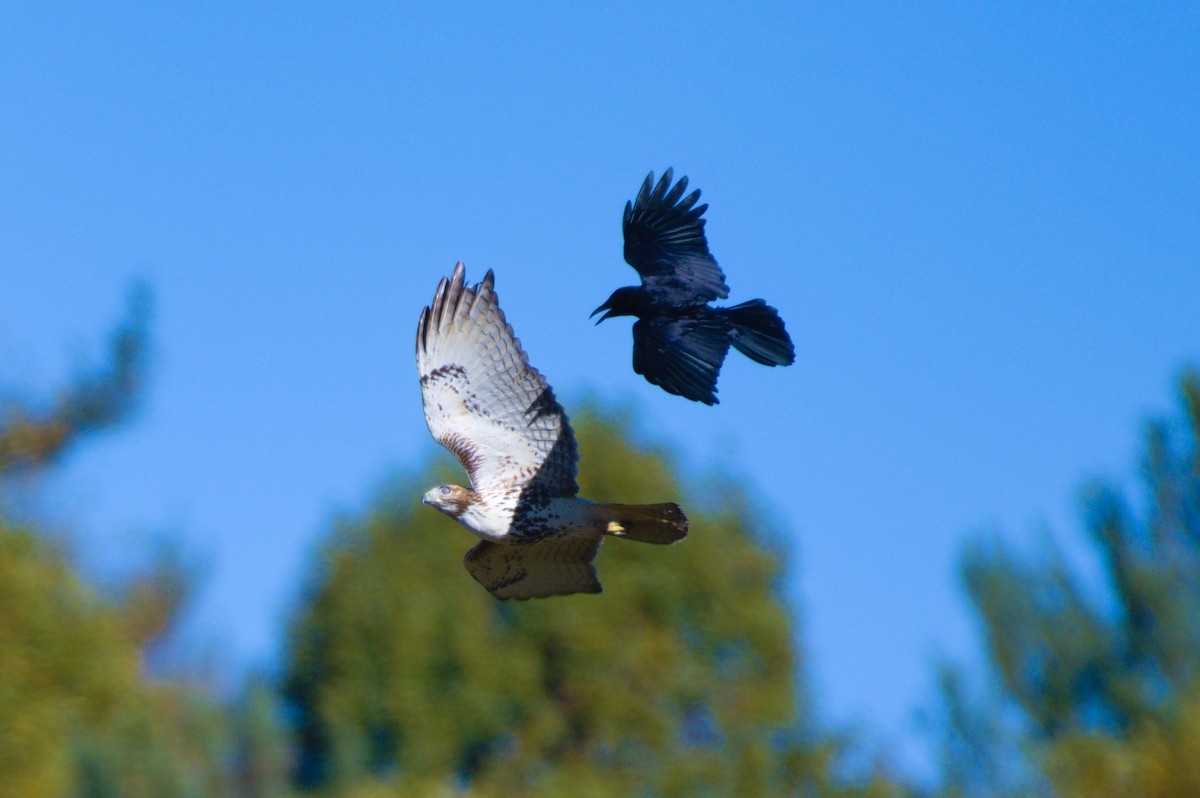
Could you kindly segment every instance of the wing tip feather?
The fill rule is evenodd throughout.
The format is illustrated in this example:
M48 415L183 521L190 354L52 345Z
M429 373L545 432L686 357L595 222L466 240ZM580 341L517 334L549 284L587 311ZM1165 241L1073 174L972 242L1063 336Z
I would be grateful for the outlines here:
M418 323L418 327L416 343L416 352L419 357L423 352L427 351L428 318L429 314L429 306L424 306L421 311Z
M654 185L654 173L652 169L646 176L635 200L635 206L643 204L650 193Z
M432 302L423 308L418 324L418 353L429 348L431 334L444 330L456 321L469 317L483 307L494 307L499 310L495 289L495 270L488 269L482 280L473 286L466 285L465 265L460 259L449 278L443 277L439 280Z

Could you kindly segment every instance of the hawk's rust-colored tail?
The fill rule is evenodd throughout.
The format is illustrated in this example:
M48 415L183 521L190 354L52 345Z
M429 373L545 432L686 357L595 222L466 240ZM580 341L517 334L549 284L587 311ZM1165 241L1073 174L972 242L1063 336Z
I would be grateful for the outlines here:
M606 534L652 544L670 544L683 539L688 534L688 520L679 505L674 503L661 503L642 505L612 504L599 504L595 506L607 523Z

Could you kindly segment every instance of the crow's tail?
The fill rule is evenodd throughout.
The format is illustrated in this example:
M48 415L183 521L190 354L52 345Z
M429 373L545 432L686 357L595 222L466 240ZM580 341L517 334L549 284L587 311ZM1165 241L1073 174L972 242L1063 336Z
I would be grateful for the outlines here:
M776 309L768 305L761 299L755 299L738 305L721 309L732 325L730 340L733 346L751 359L768 366L791 365L795 360L794 346Z
M674 503L644 505L598 504L594 507L607 522L606 534L654 544L670 544L686 537L688 530L688 520L679 505Z

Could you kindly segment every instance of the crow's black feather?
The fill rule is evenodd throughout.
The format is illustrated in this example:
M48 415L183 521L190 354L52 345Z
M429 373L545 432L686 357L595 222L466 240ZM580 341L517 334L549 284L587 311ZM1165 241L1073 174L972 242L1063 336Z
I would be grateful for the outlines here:
M708 205L695 206L701 194L698 190L679 201L687 186L687 177L683 178L668 192L672 172L669 168L652 191L653 173L648 175L635 201L627 204L623 221L625 259L641 276L644 289L658 301L672 305L697 304L728 297L728 289L721 270L709 251L704 233L705 220L701 217Z
M719 371L730 346L730 324L726 318L714 310L702 307L698 314L687 317L656 316L641 319L633 325L633 364L635 372L642 375L650 382L671 393L710 405L718 403L715 392Z

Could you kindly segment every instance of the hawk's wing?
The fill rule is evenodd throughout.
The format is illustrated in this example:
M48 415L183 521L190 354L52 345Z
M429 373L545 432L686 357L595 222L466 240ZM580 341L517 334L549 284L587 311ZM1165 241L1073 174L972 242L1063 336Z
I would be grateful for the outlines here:
M477 286L466 287L464 265L459 261L449 281L441 279L432 304L422 310L417 333L416 354L426 420L432 436L460 459L476 491L523 485L536 478L538 486L552 496L574 496L578 491L576 480L577 447L567 417L543 377L530 364L497 302L491 270Z
M591 538L560 538L525 544L498 544L484 540L475 545L464 558L464 564L473 577L498 599L526 599L578 593L598 593L602 591L592 562L602 541L602 535Z
M657 317L640 319L633 326L633 368L650 382L671 393L710 405L718 403L715 393L718 375L730 345L729 322L722 317L712 313L693 317Z
M677 306L700 304L728 296L729 290L722 271L708 249L704 231L705 221L702 216L708 205L696 205L701 193L698 189L684 198L688 178L682 177L668 193L672 178L672 171L669 167L657 184L653 183L653 172L648 174L635 200L626 205L623 222L625 260L637 270L645 287L659 298Z

